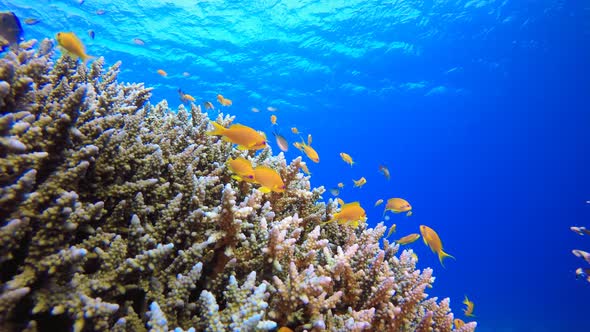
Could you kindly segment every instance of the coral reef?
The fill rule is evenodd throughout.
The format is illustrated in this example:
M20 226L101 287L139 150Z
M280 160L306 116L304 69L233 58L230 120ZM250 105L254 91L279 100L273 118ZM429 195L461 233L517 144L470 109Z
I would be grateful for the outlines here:
M141 84L123 84L116 82L120 62L105 70L103 58L86 67L65 55L53 61L53 44L45 39L36 49L34 41L22 43L17 53L8 52L0 61L0 326L9 331L239 331L272 330L285 326L297 331L449 331L453 329L448 299L426 298L425 289L434 282L431 269L417 270L410 252L398 253L399 246L379 242L386 228L381 224L372 230L363 225L357 228L332 223L319 226L338 210L335 202L321 202L323 187L310 189L309 177L300 173L301 157L287 163L282 153L274 157L269 147L259 153L240 151L216 137L205 135L210 121L197 105L172 112L164 101L156 105L149 104L150 90ZM287 189L285 193L261 193L256 184L234 181L224 162L237 155L279 171ZM235 118L220 114L215 121L227 127ZM460 331L473 331L476 323L468 323Z

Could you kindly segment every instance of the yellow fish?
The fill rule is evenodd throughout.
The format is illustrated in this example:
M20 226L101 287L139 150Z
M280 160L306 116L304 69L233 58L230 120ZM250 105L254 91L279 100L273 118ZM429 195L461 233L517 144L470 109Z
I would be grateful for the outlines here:
M167 72L161 69L159 69L158 68L157 73L160 75L164 77L167 77Z
M211 121L211 124L214 126L214 130L206 133L209 135L223 136L223 140L233 143L238 145L238 149L243 150L258 150L266 147L266 138L252 128L239 124L235 124L226 129L221 125L215 122Z
M342 205L343 201L339 200L342 206L340 212L335 213L330 220L323 224L330 222L337 221L341 224L350 224L355 228L359 226L359 222L362 221L364 222L366 219L366 213L364 209L360 205L358 201L345 204Z
M390 174L389 170L386 166L382 165L379 166L379 171L382 172L382 173L386 178L388 181L390 178Z
M464 321L458 318L457 318L453 320L455 327L455 329L459 329L463 327L465 325Z
M396 232L397 225L395 224L393 224L390 228L387 234L386 238L387 238L392 235L392 234Z
M354 163L352 157L346 153L342 152L341 151L340 155L343 161L347 163L352 167L352 166Z
M418 257L416 253L412 252L411 255L412 258L417 262L418 262Z
M336 185L340 188L343 188L344 186L345 185L341 182L340 182Z
M382 204L383 203L383 199L378 199L375 204L374 206L376 207Z
M254 170L249 160L242 157L239 157L235 159L228 159L228 166L229 170L233 173L232 178L239 181L254 182L255 178Z
M306 164L305 163L301 163L300 162L299 167L302 169L305 174L309 175L311 174Z
M466 305L466 307L463 311L466 317L475 317L475 315L473 313L474 307L474 303L468 299L466 295L462 303Z
M384 215L386 211L391 211L395 213L407 212L407 216L410 216L412 208L408 201L404 199L400 198L392 198L387 201L384 213Z
M292 127L291 130L292 133L295 134L299 134L299 132L297 128L296 127Z
M178 89L178 91L180 98L182 102L194 102L195 100L196 99L192 96L183 92L181 89Z
M358 180L354 180L353 178L354 186L355 187L359 187L359 188L366 184L367 181L366 180L364 177L362 177Z
M213 103L209 101L205 101L204 103L205 109L210 110L214 109L214 107Z
M220 94L218 94L217 97L218 102L223 106L230 106L232 105L232 101L229 99L225 98Z
M271 124L274 125L276 125L277 120L277 116L275 115L271 115L270 120L271 120Z
M420 231L422 235L425 244L430 247L432 251L438 254L439 260L442 266L444 267L443 260L444 258L449 257L455 259L454 257L450 255L443 251L443 246L439 236L433 229L429 227L424 225L420 225Z
M285 186L279 174L273 169L269 167L265 166L257 166L254 170L254 174L255 182L261 185L260 191L264 193L274 192L281 193L285 191Z
M420 234L414 233L413 233L394 241L400 244L400 245L404 245L409 244L414 242L420 238Z
M61 47L71 54L83 60L84 64L88 59L94 58L86 53L84 45L74 32L58 32L56 35L57 42Z
M305 153L307 157L316 163L319 163L319 156L317 152L310 146L304 142L299 143L295 142L293 145L300 150Z

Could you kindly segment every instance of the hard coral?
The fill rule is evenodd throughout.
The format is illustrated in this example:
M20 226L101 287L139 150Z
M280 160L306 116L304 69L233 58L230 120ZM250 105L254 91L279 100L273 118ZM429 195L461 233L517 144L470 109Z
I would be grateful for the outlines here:
M18 53L8 53L0 61L0 326L9 330L59 330L166 331L175 326L175 331L271 330L284 325L296 330L369 331L451 331L453 318L446 300L426 299L425 288L433 282L430 269L419 271L409 253L397 255L398 246L378 245L386 227L355 229L338 224L319 225L337 210L334 202L319 202L324 188L311 189L308 177L300 173L300 157L288 164L282 154L273 157L269 147L257 155L234 149L230 144L206 134L209 119L197 106L172 112L164 101L154 106L149 104L150 90L142 85L117 83L118 62L105 72L103 59L98 59L88 68L65 56L53 62L51 41L44 40L36 51L32 42L22 44ZM279 171L287 187L286 194L263 194L253 184L234 181L225 165L228 158L240 155L249 158L255 165L267 165ZM227 127L234 118L218 116L216 121ZM473 331L476 323L468 323L461 331Z

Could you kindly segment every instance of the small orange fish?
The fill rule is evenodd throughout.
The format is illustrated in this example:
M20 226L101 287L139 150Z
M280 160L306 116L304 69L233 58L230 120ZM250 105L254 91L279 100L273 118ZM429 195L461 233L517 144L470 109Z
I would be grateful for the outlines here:
M387 201L384 213L384 215L386 211L391 211L395 213L407 212L407 216L410 216L412 208L408 201L404 199L400 198L392 198Z
M465 324L466 323L462 320L458 318L455 318L453 322L455 326L455 329L459 329L463 327Z
M266 141L265 137L251 127L239 124L235 124L227 128L226 128L215 122L211 121L211 123L214 127L214 131L207 132L208 135L223 136L222 140L233 143L238 145L238 149L243 150L258 150L266 147Z
M167 75L167 72L161 69L159 69L158 68L157 73L160 75L164 77L167 77L168 73Z
M273 132L274 137L275 135L276 143L279 147L281 151L286 152L288 151L288 143L286 139L281 135L275 132Z
M213 103L209 101L205 101L204 104L206 110L210 110L214 109L214 107Z
M343 188L344 186L345 185L341 182L340 182L336 185L340 188Z
M307 157L316 163L319 163L319 156L317 152L310 146L304 142L299 143L295 142L293 145L300 150L305 153Z
M401 245L406 245L414 242L420 238L420 234L414 233L413 233L394 241L398 243Z
M393 224L390 228L387 234L386 238L387 238L392 235L392 234L396 232L397 225L395 224Z
M376 207L382 204L383 203L383 199L378 199L375 204L374 206Z
M281 193L285 191L285 186L279 174L273 169L269 167L265 166L257 166L254 170L254 174L255 182L262 186L259 190L264 193L274 192Z
M217 97L218 102L223 106L230 106L232 105L232 101L229 99L225 98L220 94L218 94Z
M365 185L367 181L364 177L362 177L358 180L354 180L353 178L354 186L355 187L357 187L361 188L364 184Z
M254 182L255 178L254 170L249 160L242 157L239 157L235 159L228 159L228 169L233 173L232 178L239 181Z
M271 124L274 125L276 125L277 120L277 116L275 115L271 115L270 120L271 120Z
M430 249L438 255L440 263L444 268L443 259L449 257L455 259L454 257L443 251L443 246L439 236L433 229L429 227L424 225L420 225L420 231L422 235L425 244L430 247Z
M590 230L587 229L583 226L578 227L574 226L570 227L570 231L571 230L579 235L583 236L584 234L589 235L590 235Z
M386 166L382 165L379 166L379 171L385 176L387 180L390 180L390 174L389 170Z
M475 315L473 313L474 307L474 303L468 299L466 295L462 303L466 305L466 307L463 311L466 317L475 317Z
M306 164L307 163L301 163L300 162L299 167L302 169L305 174L309 175L311 174Z
M352 167L354 163L352 157L346 153L342 152L341 151L340 155L343 161L347 163Z
M292 133L295 134L299 134L299 132L297 128L296 127L292 127L291 130Z
M84 45L74 32L58 32L56 35L57 43L58 41L59 46L66 50L68 53L73 55L81 59L85 63L90 59L94 57L86 54L85 47Z
M181 89L178 89L178 91L180 98L183 103L190 102L194 102L195 100L196 99L192 96L183 92Z
M366 214L365 210L361 207L359 202L357 201L342 205L340 212L335 213L330 220L323 224L330 222L337 221L341 224L350 224L355 228L359 226L359 221L366 221ZM342 202L341 200L338 202Z

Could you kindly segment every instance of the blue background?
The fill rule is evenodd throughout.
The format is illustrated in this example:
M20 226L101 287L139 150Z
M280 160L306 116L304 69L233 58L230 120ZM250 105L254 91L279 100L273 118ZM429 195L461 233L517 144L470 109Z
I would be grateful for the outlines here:
M432 266L437 279L430 295L450 298L456 316L463 318L461 301L466 293L475 303L479 331L590 331L590 283L575 278L574 270L585 263L571 254L572 249L590 250L590 239L570 232L569 226L590 225L590 164L588 156L590 149L590 4L586 1L309 1L114 1L24 1L0 1L1 7L15 12L21 19L32 17L42 20L38 25L23 25L26 38L52 38L59 31L75 31L87 46L88 54L105 57L108 65L122 59L120 80L153 86L153 104L165 98L174 109L181 103L176 92L179 87L202 103L221 93L235 103L223 111L237 116L237 121L271 133L270 114L277 114L279 130L292 142L299 138L289 132L294 125L306 135L310 133L321 160L317 165L308 160L313 186L335 187L338 182L346 184L339 195L346 201L359 200L368 212L370 226L382 221L399 225L394 238L418 231L418 225L427 224L439 232L447 252L457 257L442 268L435 255L420 241L410 245L419 255L418 267ZM413 205L414 216L390 215L389 221L382 218L383 207L372 208L378 198L403 197ZM339 152L348 152L357 162L352 168L339 159ZM392 180L387 181L377 170L380 163L389 166ZM353 189L352 180L366 176L366 186ZM285 157L290 160L301 154L291 146ZM169 73L166 79L155 73L160 67ZM134 45L132 38L142 38L146 45ZM89 39L87 29L94 29L97 38ZM268 105L279 108L276 113L267 112ZM260 113L250 112L251 106L261 109ZM105 15L96 15L97 9L105 9ZM280 152L273 141L274 154ZM324 200L333 197L326 191Z

